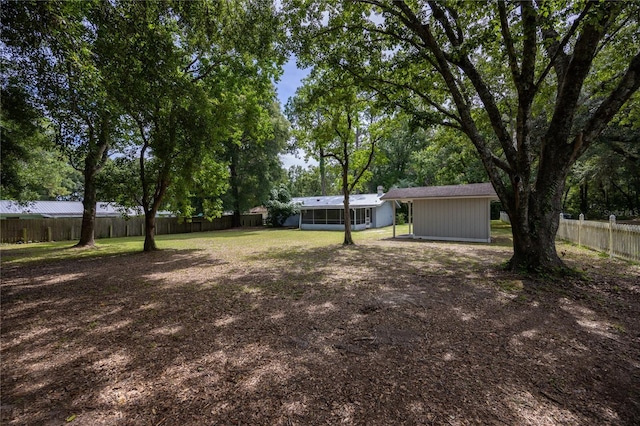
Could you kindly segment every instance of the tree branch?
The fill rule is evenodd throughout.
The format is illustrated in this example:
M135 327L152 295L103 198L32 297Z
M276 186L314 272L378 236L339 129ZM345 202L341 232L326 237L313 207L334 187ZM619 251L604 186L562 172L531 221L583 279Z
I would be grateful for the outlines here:
M548 54L550 58L549 62L539 77L535 84L536 89L542 83L551 69L555 69L558 80L558 90L564 80L566 69L570 58L564 53L564 49L577 30L578 26L584 19L586 15L592 6L592 2L588 2L579 16L573 23L570 29L560 42L558 43L559 35L551 25L545 26L541 24L543 40ZM543 20L542 16L538 15L538 20Z
M625 74L620 80L617 86L605 100L600 105L592 115L585 127L582 147L576 152L576 156L582 154L588 147L602 132L606 126L619 110L640 87L640 50L631 61L629 66Z
M360 179L366 171L370 166L373 160L375 153L375 148L376 144L379 140L379 138L375 139L373 139L371 143L371 148L366 165L362 168L358 174L354 179L353 183L349 186L349 192L351 192Z
M520 71L518 66L518 62L513 40L509 26L505 4L505 0L500 0L497 4L498 8L501 30L507 53L511 73L517 87L519 86L520 76Z

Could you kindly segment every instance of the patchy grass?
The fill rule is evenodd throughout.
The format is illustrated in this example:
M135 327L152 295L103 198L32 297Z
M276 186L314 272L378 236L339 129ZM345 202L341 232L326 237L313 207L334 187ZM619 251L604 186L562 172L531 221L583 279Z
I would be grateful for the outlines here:
M233 256L237 256L239 251L244 255L280 247L292 248L297 247L302 248L319 247L343 243L343 233L334 231L303 231L296 229L282 229L256 228L247 230L234 230L194 233L163 235L156 236L156 242L159 249L178 250L206 250L214 247L223 250L233 248ZM74 249L75 242L52 242L25 244L0 244L0 255L5 265L55 261L66 259L83 259L132 254L142 251L144 238L139 236L96 240L95 248ZM355 243L392 237L392 227L373 229L353 233ZM408 225L397 226L398 234L408 232Z
M98 240L97 250L70 250L71 243L46 243L2 248L1 411L3 425L54 424L198 425L203 424L546 424L637 424L640 417L640 345L640 266L560 243L567 265L581 272L560 283L520 276L499 268L511 255L509 226L493 222L495 244L468 244L390 239L392 228L354 233L355 246L342 247L342 232L250 229L158 237L159 252L141 253L141 238Z

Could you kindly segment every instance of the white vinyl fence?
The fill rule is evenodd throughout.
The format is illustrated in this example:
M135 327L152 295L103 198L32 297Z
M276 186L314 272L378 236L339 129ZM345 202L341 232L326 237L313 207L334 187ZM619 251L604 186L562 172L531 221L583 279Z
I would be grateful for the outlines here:
M557 237L566 240L597 250L607 253L611 256L615 256L636 261L640 261L640 225L620 224L616 223L615 216L610 216L610 222L585 221L582 213L579 220L564 219L561 214Z
M640 261L640 225L620 224L616 223L615 216L610 216L609 222L585 221L582 213L579 220L565 219L561 213L559 227L557 233L558 238L576 243L580 246L584 246L607 253L610 256L615 256L635 261ZM506 212L500 211L500 218L502 222L511 223Z

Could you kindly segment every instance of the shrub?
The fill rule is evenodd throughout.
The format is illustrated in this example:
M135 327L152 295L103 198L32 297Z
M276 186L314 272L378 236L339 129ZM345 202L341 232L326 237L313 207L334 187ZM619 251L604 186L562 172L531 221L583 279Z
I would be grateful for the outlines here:
M280 184L280 186L271 190L269 200L265 202L265 206L267 209L268 214L267 219L267 223L274 227L281 227L287 218L299 213L299 208L296 204L292 203L290 194L286 186Z

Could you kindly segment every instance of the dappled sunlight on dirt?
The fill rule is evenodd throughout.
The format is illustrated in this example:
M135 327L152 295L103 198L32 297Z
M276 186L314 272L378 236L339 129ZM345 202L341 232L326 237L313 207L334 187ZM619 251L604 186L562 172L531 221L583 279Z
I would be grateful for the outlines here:
M640 418L640 267L565 245L566 262L585 275L560 282L517 275L499 268L511 255L509 246L370 239L355 246L286 244L273 233L255 232L234 237L228 231L221 240L194 241L194 249L42 263L2 269L2 425L65 424L111 425L292 424L509 424L538 425L569 424L635 424Z

